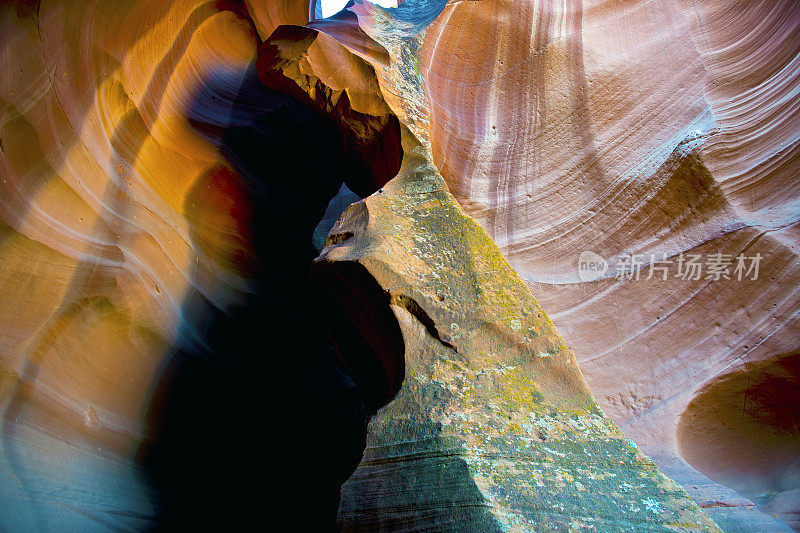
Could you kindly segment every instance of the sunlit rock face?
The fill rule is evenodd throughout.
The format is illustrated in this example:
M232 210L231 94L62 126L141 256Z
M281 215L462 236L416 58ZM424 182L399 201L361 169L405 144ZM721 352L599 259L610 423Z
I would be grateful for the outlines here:
M722 525L767 532L784 527L746 500L796 526L798 478L796 409L797 297L798 9L794 2L671 2L663 3L406 0L392 10L361 2L321 21L317 2L33 2L20 0L0 6L0 295L0 445L0 526L7 529L135 529L248 525L264 520L264 501L316 529L420 529L443 524L477 530L580 528L715 529L706 515L643 454L644 450ZM317 224L339 210L348 190L366 199L345 211L311 266L322 239ZM731 258L727 276L707 277L713 254ZM626 266L622 254L635 254L642 271L614 276ZM686 262L695 256L705 270L693 280ZM586 250L599 269L580 268L578 257Z
M745 482L746 472L762 470L751 456L708 452L701 463L676 447L676 422L703 387L728 374L746 374L746 369L798 348L797 185L798 131L798 34L800 15L797 2L669 2L665 3L481 1L449 3L412 47L419 50L418 69L429 99L428 121L433 159L457 200L487 231L532 290L575 352L588 382L602 407L620 426L717 513L716 500L724 501L702 476L694 476L683 461L758 502L774 501L767 510L789 521L796 511L796 462L783 462L780 481ZM577 259L586 250L608 261L603 276L583 280ZM705 269L695 281L678 272L681 255L697 254ZM716 253L731 260L728 276L716 280L707 267ZM616 275L625 268L624 254L633 254L642 265L639 279ZM739 255L748 267L760 253L759 276L734 273ZM735 417L733 398L718 401L716 418ZM741 474L738 482L718 473L735 470ZM785 428L797 420L786 411ZM799 438L795 428L787 436Z
M483 229L460 209L416 137L404 135L404 164L399 174L375 194L347 208L331 231L311 275L322 291L339 304L344 323L330 330L338 349L338 333L358 326L371 347L393 346L372 308L377 301L392 309L403 335L405 379L392 400L371 419L362 463L343 487L338 523L345 531L384 530L552 531L557 530L654 530L719 531L680 486L660 473L652 462L600 411L579 370L575 357L521 279L515 274ZM381 362L369 376L368 383L392 383L398 368L396 357L372 358ZM373 278L385 292L382 299L372 297L366 289ZM346 354L365 350L343 350L346 369L366 366ZM351 371L362 390L361 376Z

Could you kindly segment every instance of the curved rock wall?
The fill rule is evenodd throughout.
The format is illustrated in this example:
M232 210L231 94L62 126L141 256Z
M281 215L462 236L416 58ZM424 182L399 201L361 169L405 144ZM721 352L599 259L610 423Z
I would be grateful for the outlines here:
M345 51L336 40L313 34L296 56L284 57L296 69L298 60L323 78L316 87L332 109L268 86L266 54L280 52L263 44L259 32L283 22L305 23L295 3L251 6L223 1L119 4L77 2L7 3L0 7L2 32L2 112L0 135L0 284L2 288L0 353L1 473L0 524L11 529L146 529L153 526L212 527L251 524L260 518L262 493L252 482L272 476L283 480L284 493L273 501L287 513L305 511L307 527L324 529L335 523L340 487L360 459L369 407L336 360L307 271L315 254L311 234L343 180L367 195L396 173L401 159L399 124L382 101L370 65ZM265 445L288 461L260 461ZM339 75L332 66L341 59L352 67ZM374 142L375 127L357 128L374 120L383 136ZM383 165L365 166L364 157L380 157ZM319 448L319 434L339 437Z
M798 330L797 180L800 121L798 110L798 5L793 2L566 2L488 1L449 3L418 41L420 71L430 103L428 118L433 159L461 206L482 224L549 313L574 350L590 386L604 410L671 472L686 472L676 445L676 422L704 383L797 348ZM785 479L759 491L747 489L748 464L721 464L739 459L721 454L715 467L686 460L715 479L718 469L742 472L739 482L728 476L723 481L787 520L797 511L788 496L796 487ZM606 272L600 277L579 270L580 253L591 252L606 260ZM692 259L704 269L696 280L682 266ZM780 510L768 503L773 494L788 490ZM696 496L714 501L702 489ZM759 262L758 276L749 268ZM722 401L719 416L728 408Z
M264 286L265 272L307 285L303 270L312 252L296 244L310 234L344 177L357 193L367 196L395 173L401 158L384 146L400 142L400 123L419 141L459 205L487 232L564 336L601 408L718 520L762 530L780 527L701 473L742 493L770 513L796 526L797 464L791 443L798 437L790 392L767 393L794 390L798 331L797 182L799 6L789 0L660 2L505 0L407 0L389 11L361 1L329 20L308 22L317 2L86 2L17 0L0 5L0 295L0 407L3 413L0 465L3 515L35 528L145 528L160 511L148 494L147 462L137 455L159 424L149 413L178 346L196 354L237 345L244 360L258 341L258 317L273 319L275 346L257 368L269 376L272 362L291 361L302 369L324 367L310 394L296 394L290 384L304 381L282 367L267 395L279 405L295 405L281 420L311 434L313 426L298 423L331 385L350 411L317 419L347 418L355 428L335 455L353 463L363 399L353 400L353 382L330 359L318 317L301 329L315 298L305 291L287 308L275 306ZM206 404L217 428L252 440L259 417L244 409L263 381L258 372L214 388L242 370L234 364L218 371L201 363L191 394L219 391ZM280 69L296 104L274 94L285 90L256 58L268 38L308 33L314 42ZM386 376L386 386L374 388L370 409L397 392L396 345L377 335L371 342L345 344L386 356L367 376ZM438 329L436 312L402 299L390 300L408 342ZM281 354L296 353L294 338L317 347L325 364L302 364ZM277 135L275 108L308 121L285 138ZM730 439L731 431L743 438L749 452L708 454L705 449ZM287 148L280 153L252 149L270 133ZM181 438L198 442L206 419L199 416ZM312 450L312 439L283 441L287 450ZM199 462L214 445L233 446L221 436L191 457ZM356 130L343 149L330 131ZM329 502L338 485L305 497ZM291 282L276 289L283 302L292 302ZM777 459L764 463L756 458L767 451ZM233 324L254 326L244 337ZM352 499L342 506L353 517ZM377 156L381 165L362 165Z

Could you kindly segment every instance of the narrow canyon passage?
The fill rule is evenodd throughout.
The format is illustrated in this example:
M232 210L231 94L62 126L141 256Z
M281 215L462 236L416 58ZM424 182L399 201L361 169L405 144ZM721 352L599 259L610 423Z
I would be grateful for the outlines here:
M334 529L341 485L361 460L368 416L389 399L396 389L364 390L363 383L382 383L370 373L381 371L362 329L348 321L360 312L365 320L380 320L402 358L402 337L381 290L368 274L357 282L368 286L329 288L324 311L320 306L319 285L341 282L333 273L316 276L317 289L311 286L308 269L317 253L311 243L312 232L346 177L351 187L367 194L374 192L351 179L366 162L356 160L334 120L291 96L263 86L254 66L243 81L232 115L254 115L246 124L225 128L203 121L203 111L213 87L198 95L192 114L194 127L207 134L221 136L225 162L204 173L186 198L186 212L191 213L193 245L222 270L234 271L249 282L244 300L223 311L197 292L183 304L184 329L165 364L148 411L148 425L156 431L138 454L155 488L159 525L250 523L264 519L265 506L281 509L280 515L301 512L305 523L317 530ZM330 295L346 297L353 290L362 298L349 312ZM355 382L337 359L350 359L362 365ZM337 350L326 335L326 323L334 325ZM392 148L401 152L399 141Z
M0 3L0 407L0 531L232 529L535 531L784 531L799 524L800 458L796 393L800 380L800 231L800 100L794 97L800 76L800 3L789 0L627 2L566 0L334 0L339 13L323 19L323 0L210 0L111 2L100 0L13 0ZM590 257L600 276L585 276L582 257Z

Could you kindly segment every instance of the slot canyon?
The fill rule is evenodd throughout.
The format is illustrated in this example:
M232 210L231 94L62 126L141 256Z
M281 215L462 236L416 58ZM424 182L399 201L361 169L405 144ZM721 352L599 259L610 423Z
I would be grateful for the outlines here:
M298 530L303 531L792 531L800 528L800 4L792 0L271 0L9 0L0 4L0 531Z

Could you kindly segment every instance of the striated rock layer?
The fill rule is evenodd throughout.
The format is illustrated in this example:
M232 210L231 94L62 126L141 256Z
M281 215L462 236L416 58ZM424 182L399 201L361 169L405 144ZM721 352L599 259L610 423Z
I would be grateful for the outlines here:
M269 504L319 530L334 526L341 483L361 464L343 488L338 523L349 529L712 529L715 524L616 427L620 426L722 524L762 531L782 528L745 499L699 473L735 489L787 523L797 525L797 410L792 408L797 381L797 59L800 16L794 2L587 2L406 0L393 10L359 2L331 19L308 21L319 5L302 1L108 2L18 0L0 5L0 295L0 526L9 529L146 529L151 527L247 525L264 520L265 483L285 489ZM679 258L720 254L761 258L758 271L692 280L677 271ZM308 280L318 223L349 190L368 198L348 208L331 232ZM605 274L578 271L582 250L607 260ZM625 253L643 258L640 275L615 276ZM647 278L656 257L668 266Z
M582 377L574 357L548 317L479 225L459 208L421 145L408 135L404 146L406 155L400 174L374 195L350 206L333 228L311 274L324 292L332 291L350 322L373 333L391 330L376 323L362 302L377 299L359 289L371 275L385 291L383 305L391 306L403 333L406 378L393 400L371 420L362 464L343 487L339 519L342 530L443 530L504 531L602 530L705 531L718 529L677 484L662 475L651 461L600 411ZM374 374L391 384L398 360L386 353ZM392 342L368 337L377 354ZM342 352L346 367L361 365ZM335 343L338 329L332 330Z
M298 5L286 2L273 10L231 2L192 3L18 2L1 6L3 59L2 98L0 225L1 373L0 527L15 530L69 530L247 526L263 520L263 479L280 479L283 490L271 503L288 514L303 514L308 528L321 531L335 524L340 486L359 462L370 409L348 375L338 366L308 274L314 229L342 184L367 195L396 173L402 157L398 122L380 98L372 68L328 36L295 40L297 55L283 55L276 41L265 42L279 22L289 22ZM287 93L270 66L284 60L316 75L323 101ZM320 435L338 435L320 447ZM299 72L285 68L286 79Z
M779 455L792 456L767 477L753 454L707 454L700 461L676 426L715 381L798 350L798 291L797 200L800 117L797 94L800 11L796 2L726 2L498 1L450 2L421 34L402 17L363 5L361 22L402 64L410 54L413 67L380 70L388 86L399 78L417 79L425 95L396 103L399 115L411 115L420 135L428 134L433 160L461 207L485 228L566 337L602 409L721 520L740 518L753 529L767 527L751 503L707 480L704 475L732 487L786 522L796 524L797 456L790 445ZM775 416L757 417L762 432L797 441L796 413L779 409ZM581 276L579 257L586 250L607 261L601 276ZM734 396L716 402L715 420L739 417ZM693 280L680 262L693 258L704 270ZM714 256L731 264L717 276L713 270ZM638 275L630 271L631 257L640 266ZM761 455L773 454L772 444L763 445ZM759 256L759 274L749 269ZM739 258L746 268L736 273Z

